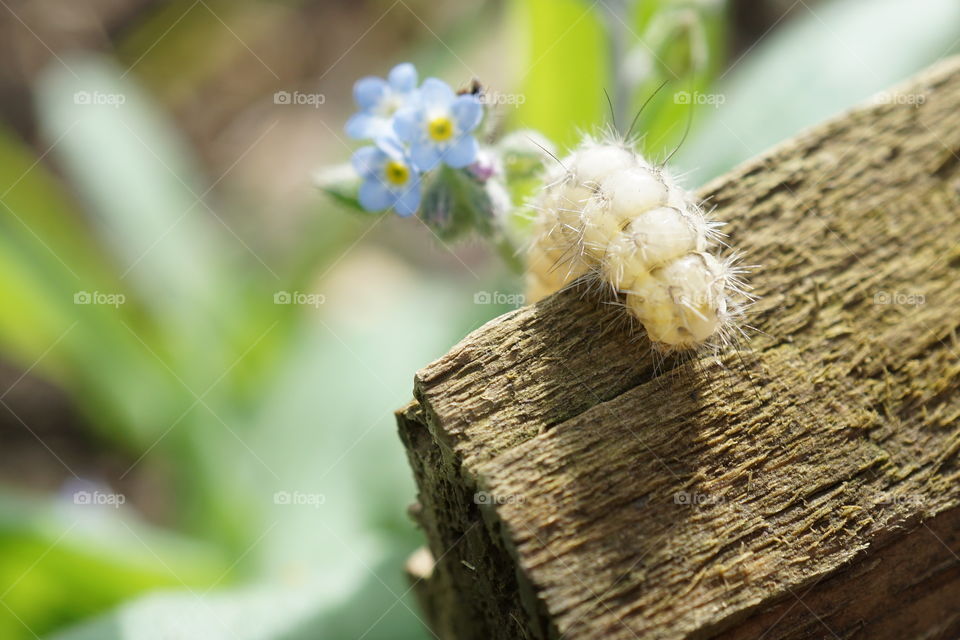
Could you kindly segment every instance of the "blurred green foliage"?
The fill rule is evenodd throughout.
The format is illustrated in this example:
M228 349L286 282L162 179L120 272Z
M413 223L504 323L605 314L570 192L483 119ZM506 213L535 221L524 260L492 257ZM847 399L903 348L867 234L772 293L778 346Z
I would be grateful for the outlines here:
M675 158L675 166L688 173L688 183L701 184L782 140L896 84L940 58L960 51L960 4L949 0L926 0L906 5L898 0L832 0L814 4L797 15L732 62L731 69L724 71L712 91L724 100L719 106L705 105L697 110L698 127Z
M517 285L504 275L483 273L470 288L445 274L422 273L379 295L371 312L353 292L331 292L319 307L273 304L276 293L310 291L377 218L352 218L330 205L309 220L294 244L273 253L235 232L186 143L138 82L170 101L200 84L213 59L196 53L220 50L204 38L213 14L200 6L172 2L153 22L121 43L119 57L142 61L130 76L104 57L71 57L49 69L36 89L37 111L46 139L56 143L45 161L10 133L0 129L0 344L5 358L66 389L94 431L90 439L124 450L139 465L163 464L174 469L176 518L169 529L146 524L129 508L85 509L64 496L37 496L7 489L0 496L0 635L16 640L80 623L54 636L60 640L126 640L150 638L425 638L400 570L403 558L423 540L403 513L415 493L390 413L409 398L411 374L476 325L507 309L473 304L473 292ZM634 110L666 79L667 86L649 101L636 126L646 153L663 158L679 140L692 107L676 99L678 92L723 95L723 105L695 105L692 130L676 164L706 178L943 56L958 35L957 6L948 0L932 0L906 13L893 0L824 2L799 13L736 61L726 59L729 26L724 3L663 0L629 3L622 23L584 0L525 0L511 3L503 14L528 47L514 89L526 97L510 125L538 130L564 148L610 121L603 91L623 91ZM449 52L429 34L412 55L435 67ZM126 301L117 307L73 302L78 292L123 294ZM610 62L614 28L630 47L625 71ZM77 104L81 92L124 96L123 106ZM284 504L276 495L322 495L322 504ZM461 27L462 38L476 40L478 29ZM150 43L169 29L170 35L155 51Z

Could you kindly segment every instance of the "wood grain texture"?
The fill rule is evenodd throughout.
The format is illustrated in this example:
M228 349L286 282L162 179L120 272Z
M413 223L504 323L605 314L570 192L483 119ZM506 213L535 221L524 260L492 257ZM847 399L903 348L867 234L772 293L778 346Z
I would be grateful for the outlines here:
M895 91L924 98L920 107L900 100L875 101L811 130L706 186L699 195L717 207L713 216L728 223L729 242L760 267L750 278L760 299L749 321L757 329L744 350L657 365L644 338L622 320L621 310L575 288L495 319L416 374L414 403L397 413L401 432L419 487L417 514L436 563L418 588L429 603L435 632L443 638L954 638L960 635L960 346L960 59L951 58Z

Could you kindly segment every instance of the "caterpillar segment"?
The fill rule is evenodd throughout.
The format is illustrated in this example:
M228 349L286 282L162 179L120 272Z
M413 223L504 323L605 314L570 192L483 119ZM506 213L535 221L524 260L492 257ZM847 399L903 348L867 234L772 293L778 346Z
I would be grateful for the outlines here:
M588 140L549 171L545 187L532 203L538 215L528 263L528 301L535 301L586 275L601 281L622 297L626 310L641 323L654 345L661 351L687 350L726 344L742 314L747 285L740 279L745 269L736 265L736 257L721 259L719 223L709 220L692 196L661 167L653 165L622 142Z

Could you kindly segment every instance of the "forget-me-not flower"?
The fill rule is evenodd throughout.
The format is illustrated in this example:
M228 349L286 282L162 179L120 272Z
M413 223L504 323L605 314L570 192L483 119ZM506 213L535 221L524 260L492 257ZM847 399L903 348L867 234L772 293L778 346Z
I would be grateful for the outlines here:
M345 127L347 135L355 139L376 139L393 134L393 117L397 111L417 101L418 92L417 87L418 75L414 66L408 62L396 65L389 73L387 80L372 76L362 78L354 84L354 98L361 110L349 119Z
M398 214L405 217L414 214L419 207L421 196L420 174L395 139L381 138L377 144L363 147L357 150L352 157L352 164L363 180L359 189L359 202L367 211L382 211L392 206Z
M415 103L396 112L393 123L394 131L401 140L409 144L412 161L422 171L428 171L442 163L454 168L467 167L475 158L478 151L478 143L472 133L482 119L483 107L477 96L469 94L457 96L445 82L435 78L428 78L421 85L419 98Z

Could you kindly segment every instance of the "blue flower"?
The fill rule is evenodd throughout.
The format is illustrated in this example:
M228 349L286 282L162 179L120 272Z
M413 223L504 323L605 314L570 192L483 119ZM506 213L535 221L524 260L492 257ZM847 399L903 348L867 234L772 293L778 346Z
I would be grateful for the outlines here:
M419 101L396 112L393 123L394 131L401 140L409 144L413 163L422 171L428 171L442 163L454 168L466 167L475 159L479 145L472 133L482 119L483 107L475 95L456 95L447 84L437 78L427 78L421 87Z
M362 78L354 84L354 98L361 110L349 119L345 127L347 135L355 139L376 139L393 134L392 119L397 111L417 100L418 92L416 88L418 77L415 67L409 63L402 63L394 67L389 73L386 81L381 78L371 76Z
M378 141L377 145L366 146L357 150L352 157L352 165L363 179L359 191L359 202L367 211L382 211L392 206L399 215L405 217L414 214L419 207L421 196L420 174L395 139L385 138Z

